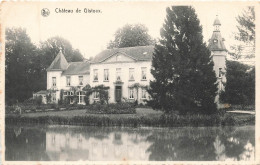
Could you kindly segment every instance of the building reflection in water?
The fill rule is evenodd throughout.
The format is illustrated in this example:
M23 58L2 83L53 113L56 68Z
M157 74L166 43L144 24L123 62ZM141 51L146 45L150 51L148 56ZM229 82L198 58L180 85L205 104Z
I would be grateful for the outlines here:
M234 127L226 127L222 128L216 127L176 128L134 128L102 127L59 126L25 126L21 127L15 126L6 126L6 160L33 160L74 161L78 160L103 161L137 160L176 161L191 160L196 161L205 161L216 160L221 161L238 160L254 160L255 147L254 130L254 126Z
M51 160L64 160L62 161L71 160L124 160L129 159L144 160L148 160L150 154L145 152L148 147L149 147L150 143L144 140L146 139L140 140L137 145L130 135L126 132L113 132L109 133L103 138L97 138L97 133L90 130L83 133L76 133L72 131L68 133L64 132L57 133L57 132L50 130L46 132L46 152Z

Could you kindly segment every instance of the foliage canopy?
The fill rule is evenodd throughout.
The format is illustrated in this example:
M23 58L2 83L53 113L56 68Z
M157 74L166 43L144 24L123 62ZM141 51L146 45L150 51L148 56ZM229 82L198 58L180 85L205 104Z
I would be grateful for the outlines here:
M128 24L127 24L123 27L118 29L115 34L115 39L112 41L110 41L107 48L109 49L116 48L130 47L139 46L143 46L152 45L154 44L154 40L152 38L148 33L148 28L141 24L132 25Z
M227 72L226 74L227 82L225 86L225 92L221 93L221 100L224 102L232 104L241 105L250 105L255 104L255 67L253 67L234 61L227 61Z

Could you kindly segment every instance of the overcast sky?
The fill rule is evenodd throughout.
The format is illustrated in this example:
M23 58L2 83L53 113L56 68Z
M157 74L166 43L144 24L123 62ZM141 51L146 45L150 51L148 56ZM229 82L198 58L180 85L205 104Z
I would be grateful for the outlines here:
M41 2L9 2L4 4L2 12L3 20L5 27L24 27L34 43L37 44L41 41L44 41L48 38L55 36L60 36L70 41L73 47L79 49L86 58L94 56L102 50L106 48L108 42L114 38L114 34L117 29L128 23L133 24L139 23L144 24L149 30L149 34L155 38L160 38L160 28L162 27L166 14L166 7L179 4L181 3L165 2L93 2L76 2L78 3L64 2L60 3L54 2L45 3ZM222 37L226 39L225 44L228 49L234 43L233 34L237 29L236 28L237 23L235 19L245 8L250 3L246 2L235 3L233 2L222 2L218 3L208 2L185 2L185 4L194 6L199 19L203 28L204 41L207 41L211 37L213 29L213 23L217 14L222 24L221 29ZM41 14L41 8L48 8L50 11L50 15L44 18ZM101 11L101 13L84 13L84 8L91 9L97 9ZM54 10L63 9L73 10L73 13L56 13ZM76 13L77 8L81 10L81 13Z

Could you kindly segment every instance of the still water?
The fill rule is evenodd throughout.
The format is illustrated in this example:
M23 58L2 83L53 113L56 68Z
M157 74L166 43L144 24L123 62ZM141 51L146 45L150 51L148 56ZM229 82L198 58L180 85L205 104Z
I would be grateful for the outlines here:
M72 126L62 126L58 125L46 126L27 126L6 126L6 132L5 136L6 150L5 154L6 160L49 161L71 161L82 160L105 161L116 160L114 161L127 160L176 161L188 160L198 161L221 160L254 160L255 152L255 126L231 127L189 127L167 128L130 128L108 127L94 127Z

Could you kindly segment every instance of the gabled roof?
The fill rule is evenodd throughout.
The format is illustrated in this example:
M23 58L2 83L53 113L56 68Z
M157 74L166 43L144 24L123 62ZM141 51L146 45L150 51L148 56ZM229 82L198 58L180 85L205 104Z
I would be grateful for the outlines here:
M148 61L152 60L153 50L154 52L154 46L149 45L151 46L146 46L128 47L124 48L108 49L103 51L94 57L94 59L90 62L93 63L98 63L102 62L112 56L118 53L120 53L124 54L129 57L132 58L137 61Z
M73 62L69 63L69 65L67 69L61 74L65 75L78 75L89 74L90 67L90 63L87 61L83 62Z
M62 71L67 69L68 65L68 63L61 50L60 51L49 67L48 69L47 67L47 71Z
M210 40L209 43L208 47L210 51L225 51L227 50L224 44L224 40L221 35L220 31L214 31Z

